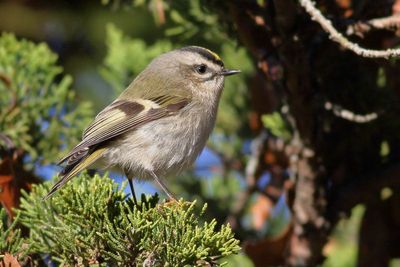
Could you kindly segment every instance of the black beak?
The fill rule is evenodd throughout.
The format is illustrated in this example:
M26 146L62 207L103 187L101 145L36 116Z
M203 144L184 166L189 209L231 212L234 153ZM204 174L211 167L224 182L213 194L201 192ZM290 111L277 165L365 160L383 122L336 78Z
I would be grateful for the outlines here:
M239 70L232 70L226 69L222 71L221 74L222 75L224 76L228 76L236 74L242 72Z

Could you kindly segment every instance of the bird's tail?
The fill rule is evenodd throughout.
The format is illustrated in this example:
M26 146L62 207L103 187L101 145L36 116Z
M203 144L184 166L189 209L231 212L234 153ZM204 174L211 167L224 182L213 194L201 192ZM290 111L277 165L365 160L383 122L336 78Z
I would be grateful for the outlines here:
M72 165L66 166L62 172L58 175L61 177L57 183L53 186L49 192L43 199L44 200L48 199L50 197L59 189L71 179L75 176L80 172L87 168L91 165L97 160L106 152L107 148L99 148L86 156L79 161Z

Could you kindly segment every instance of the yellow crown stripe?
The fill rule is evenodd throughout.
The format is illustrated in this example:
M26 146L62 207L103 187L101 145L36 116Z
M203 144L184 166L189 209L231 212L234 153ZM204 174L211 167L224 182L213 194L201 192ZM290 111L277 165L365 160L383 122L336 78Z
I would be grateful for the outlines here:
M206 50L216 59L214 60L221 61L223 60L219 57L219 55L212 51L208 49L204 48Z

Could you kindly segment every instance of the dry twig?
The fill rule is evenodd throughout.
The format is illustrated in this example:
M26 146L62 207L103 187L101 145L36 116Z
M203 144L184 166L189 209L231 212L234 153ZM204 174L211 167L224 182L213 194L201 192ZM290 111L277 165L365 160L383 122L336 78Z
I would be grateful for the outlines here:
M360 21L348 26L346 33L348 35L356 35L362 37L364 36L364 34L369 32L375 29L376 30L392 30L398 32L400 28L400 14L394 14L396 15L388 16L388 17L372 19L367 21Z
M345 48L348 49L361 56L371 58L385 58L400 57L400 49L375 50L369 49L364 48L357 44L350 41L345 37L333 26L331 21L324 17L322 13L315 7L314 3L310 0L299 0L300 5L305 9L312 19L319 23L325 31L329 34L331 39L339 44Z
M375 112L366 114L365 115L357 114L340 106L327 101L324 106L326 110L331 110L336 116L346 120L362 124L363 123L368 123L379 118L378 113Z

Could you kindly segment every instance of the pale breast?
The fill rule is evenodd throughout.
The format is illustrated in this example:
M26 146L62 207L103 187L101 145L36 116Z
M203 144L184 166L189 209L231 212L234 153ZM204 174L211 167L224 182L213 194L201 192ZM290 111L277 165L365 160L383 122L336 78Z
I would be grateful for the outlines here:
M120 166L124 169L129 169L129 173L138 178L147 179L151 177L146 172L150 170L160 177L163 177L175 174L191 166L201 152L204 147L215 122L215 116L209 116L200 112L194 112L190 114L185 113L151 122L125 135L124 139L114 144L105 157L109 165L116 165Z

